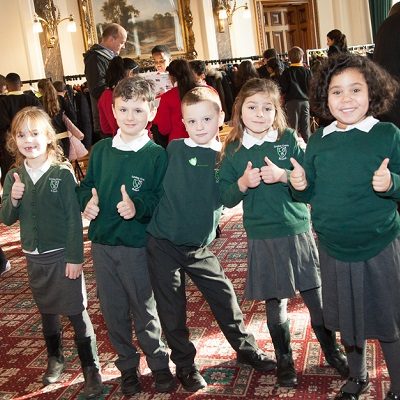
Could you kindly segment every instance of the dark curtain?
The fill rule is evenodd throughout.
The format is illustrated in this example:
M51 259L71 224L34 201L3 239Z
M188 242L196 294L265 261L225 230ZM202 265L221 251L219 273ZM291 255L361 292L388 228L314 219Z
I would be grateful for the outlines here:
M392 0L369 0L370 15L372 28L373 38L375 41L376 34L379 28L382 23L387 17L392 4Z

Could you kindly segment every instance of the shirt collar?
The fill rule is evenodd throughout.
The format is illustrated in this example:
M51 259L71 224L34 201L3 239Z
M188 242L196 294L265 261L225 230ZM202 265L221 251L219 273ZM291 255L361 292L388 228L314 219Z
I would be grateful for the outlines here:
M33 183L36 184L37 181L48 171L52 164L50 160L48 159L38 168L34 168L30 167L27 163L27 161L25 158L24 162L24 166Z
M150 141L147 130L145 128L139 136L128 142L126 142L122 139L120 130L119 128L115 136L113 137L112 142L112 147L122 151L132 151L136 152L138 151L146 145L148 141Z
M252 147L256 145L261 145L266 142L274 142L277 140L278 136L278 131L276 130L269 130L264 137L260 139L256 138L248 133L246 129L245 128L243 135L242 144L246 149L250 149Z
M7 95L20 95L24 94L24 92L20 90L21 91L12 91L7 93Z
M209 148L217 152L220 152L222 148L222 143L220 142L215 138L208 144L204 145L197 144L193 139L189 138L185 138L184 141L185 144L190 147L198 147Z
M357 129L367 133L371 130L374 125L379 122L379 120L371 116L369 116L356 124L352 125L348 125L345 129L338 128L337 125L337 121L334 121L329 125L324 128L323 129L322 137L326 136L336 131L344 132L353 129Z
M292 63L291 62L290 67L303 67L304 65L304 64L300 62L301 63Z
M43 173L47 172L51 165L51 161L48 159L38 168L33 168L29 166L26 159L24 161L24 165L27 172L29 173L33 171L39 171Z

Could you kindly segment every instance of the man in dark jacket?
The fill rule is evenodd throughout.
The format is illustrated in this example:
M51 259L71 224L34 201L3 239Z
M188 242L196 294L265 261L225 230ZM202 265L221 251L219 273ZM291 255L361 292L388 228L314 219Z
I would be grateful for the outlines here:
M375 42L375 47L373 59L390 73L395 78L400 79L400 3L395 3L390 10L389 15L381 25L378 30ZM395 124L400 128L400 93L397 93L396 101L389 113L381 117L381 120L389 121Z
M9 153L6 148L6 143L7 131L10 129L11 123L16 113L26 106L36 106L41 107L40 101L33 95L26 94L22 92L22 84L20 76L16 73L9 73L5 79L6 86L8 91L7 95L0 96L0 156L1 180L1 184L3 184L6 174L13 163L14 159Z
M97 102L100 96L106 87L105 76L109 63L115 56L119 55L121 49L125 47L125 43L127 39L127 32L123 27L115 23L107 25L102 34L101 42L92 46L84 55L85 72L91 101L93 120L93 128L95 136L97 140L101 138L101 130L100 126L97 106Z

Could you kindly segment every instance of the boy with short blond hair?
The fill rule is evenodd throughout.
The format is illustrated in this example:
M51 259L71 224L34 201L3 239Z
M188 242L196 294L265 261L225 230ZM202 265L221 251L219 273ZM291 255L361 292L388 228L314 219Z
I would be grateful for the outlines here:
M111 342L118 354L116 365L121 372L121 390L124 395L132 395L140 391L141 387L137 374L140 359L140 355L132 342L132 325L135 326L136 335L155 379L155 389L160 392L170 391L174 385L174 379L169 369L169 356L160 338L161 330L148 272L145 247L145 233L148 223L159 200L162 189L161 185L167 162L165 150L150 140L146 129L147 123L154 118L156 112L154 88L151 82L139 77L132 77L121 80L113 91L113 111L119 127L116 136L99 141L92 149L87 173L78 190L78 195L84 216L90 220L89 238L92 242L92 253L100 304Z
M275 361L271 360L259 349L253 336L246 332L243 319L232 284L226 276L216 256L207 247L215 237L215 233L221 212L221 203L219 197L217 162L222 144L216 140L219 128L223 124L224 116L218 94L214 89L207 87L196 87L188 92L182 100L183 120L190 138L175 140L169 143L167 150L169 161L163 184L164 193L148 227L149 238L147 246L150 277L157 302L157 307L165 336L171 351L171 359L176 365L176 375L186 390L194 392L205 387L207 383L198 370L194 361L196 350L189 338L189 331L186 324L185 273L196 284L208 303L223 333L236 352L238 361L253 366L256 370L269 371L276 367Z

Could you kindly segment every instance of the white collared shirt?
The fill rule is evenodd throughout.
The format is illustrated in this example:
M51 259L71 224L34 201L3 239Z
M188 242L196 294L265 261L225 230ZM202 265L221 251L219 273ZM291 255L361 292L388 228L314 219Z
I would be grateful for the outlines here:
M150 140L148 134L148 130L144 129L139 136L128 142L125 142L121 136L120 128L112 140L112 147L122 151L132 151L136 152L143 148Z
M198 147L209 148L217 152L220 152L222 148L222 143L220 142L215 138L209 143L205 145L201 145L196 143L193 139L189 138L185 138L184 141L185 144L190 147Z
M322 137L326 136L336 131L343 132L348 131L355 128L364 132L368 133L372 128L375 124L379 122L379 120L371 116L367 117L361 121L353 125L349 125L344 129L338 128L337 125L337 121L332 122L332 123L324 128L323 127L323 132Z
M257 145L261 145L266 142L276 142L276 141L278 137L278 131L276 130L269 130L263 138L259 139L249 134L246 129L245 129L243 133L242 145L247 149L249 149L254 146Z
M35 169L30 167L29 166L26 159L25 158L24 163L25 168L33 183L36 184L39 179L48 171L51 165L51 161L48 159L38 168Z

